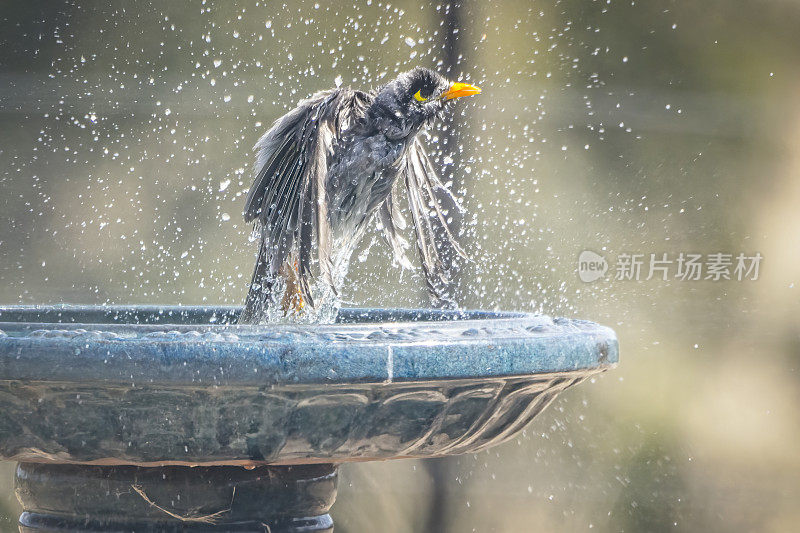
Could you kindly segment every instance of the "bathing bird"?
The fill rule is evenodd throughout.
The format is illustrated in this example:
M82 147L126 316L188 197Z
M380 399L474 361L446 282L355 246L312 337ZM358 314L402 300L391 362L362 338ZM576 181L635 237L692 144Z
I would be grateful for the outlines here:
M406 224L400 205L399 183L403 183L423 274L433 299L445 303L449 267L443 253L445 246L463 256L450 228L454 219L464 213L459 203L438 176L424 146L422 133L444 115L449 103L458 98L481 93L479 88L466 83L452 82L433 70L418 67L369 92L343 87L318 92L278 119L255 145L254 179L245 201L244 220L255 223L253 234L261 243L240 323L264 323L272 317L310 314L321 305L312 293L323 292L323 299L336 299L351 255L372 220L377 219L399 265L412 268L405 252L409 243L401 236ZM312 290L311 280L315 278L323 284L321 289Z

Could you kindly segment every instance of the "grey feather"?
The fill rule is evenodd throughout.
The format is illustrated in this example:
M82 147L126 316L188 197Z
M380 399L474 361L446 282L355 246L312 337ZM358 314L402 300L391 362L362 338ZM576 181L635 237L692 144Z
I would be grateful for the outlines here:
M399 210L393 192L387 196L387 197L379 209L379 216L383 230L384 235L393 252L395 260L402 268L412 269L412 266L406 255L405 250L410 246L400 232L406 227L406 222Z
M412 167L417 176L418 183L422 184L428 200L428 205L433 208L438 220L438 225L447 237L448 243L462 258L467 259L467 255L460 246L451 229L455 225L460 227L464 211L452 193L440 180L420 139L418 137L409 151L408 156L412 161ZM448 215L452 220L447 220Z
M348 89L336 89L315 94L278 120L254 147L257 152L254 182L246 198L244 216L246 222L255 221L261 231L261 242L257 264L253 275L242 321L257 321L271 298L269 294L280 271L285 265L296 242L299 250L297 270L301 281L300 290L307 302L313 306L313 300L308 282L311 276L313 234L317 235L317 251L321 274L333 286L330 270L332 238L330 224L326 209L327 203L325 182L327 177L328 160L343 132L364 108L364 102L370 99L365 93Z

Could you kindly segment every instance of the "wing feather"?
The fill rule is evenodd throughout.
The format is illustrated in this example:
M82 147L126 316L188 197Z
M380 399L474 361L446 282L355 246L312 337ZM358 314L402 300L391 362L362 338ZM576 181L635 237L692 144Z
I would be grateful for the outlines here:
M401 214L394 198L395 194L393 190L379 208L379 216L385 237L393 251L395 260L403 268L411 269L412 266L406 255L405 250L410 246L406 240L399 232L406 228L406 223Z
M408 196L408 201L415 233L417 247L427 286L433 297L441 304L452 305L452 301L447 294L450 282L449 272L451 268L443 260L443 256L450 250L467 259L466 254L458 243L450 227L451 224L458 223L463 212L454 196L440 181L420 139L416 138L405 155L402 168Z
M297 244L298 271L301 291L305 299L313 305L309 287L315 233L320 271L325 280L333 286L331 260L332 233L327 211L326 184L328 168L328 160L343 132L366 107L371 98L368 94L344 88L316 93L277 121L255 146L257 153L253 184L246 197L244 217L247 222L255 221L260 230L262 241L257 264L246 303L244 316L250 321L258 321L265 310L256 309L269 298L262 292L271 290L280 271Z
M464 211L450 190L442 184L420 140L417 138L410 154L414 162L416 174L422 178L418 180L424 187L429 200L429 204L433 207L441 228L447 236L450 245L463 259L468 259L466 252L462 249L450 228L451 221L448 221L444 211L447 210L452 219L460 219ZM443 208L441 204L444 199L449 205Z

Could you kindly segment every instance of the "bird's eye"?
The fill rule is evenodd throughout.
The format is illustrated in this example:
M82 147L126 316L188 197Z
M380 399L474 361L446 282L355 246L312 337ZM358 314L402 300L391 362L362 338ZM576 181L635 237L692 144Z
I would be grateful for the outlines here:
M416 100L420 102L424 102L428 100L428 97L424 97L421 93L421 90L419 90L413 95Z

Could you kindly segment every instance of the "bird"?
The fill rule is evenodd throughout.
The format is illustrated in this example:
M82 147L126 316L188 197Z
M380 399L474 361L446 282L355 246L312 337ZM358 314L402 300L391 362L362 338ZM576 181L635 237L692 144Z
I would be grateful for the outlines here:
M432 69L417 67L372 90L363 91L344 86L317 92L280 117L253 147L256 154L252 184L247 195L243 215L246 223L254 223L253 237L260 242L258 256L239 324L266 323L282 317L315 316L324 321L321 309L336 310L336 302L351 255L373 219L379 222L397 263L404 268L413 268L404 251L410 246L402 234L407 225L400 206L400 190L404 185L425 281L433 300L440 303L452 301L447 294L448 268L443 246L465 257L450 228L454 218L463 215L463 208L438 176L424 145L424 132L444 117L448 104L461 97L480 94L481 89L468 83L452 82Z

